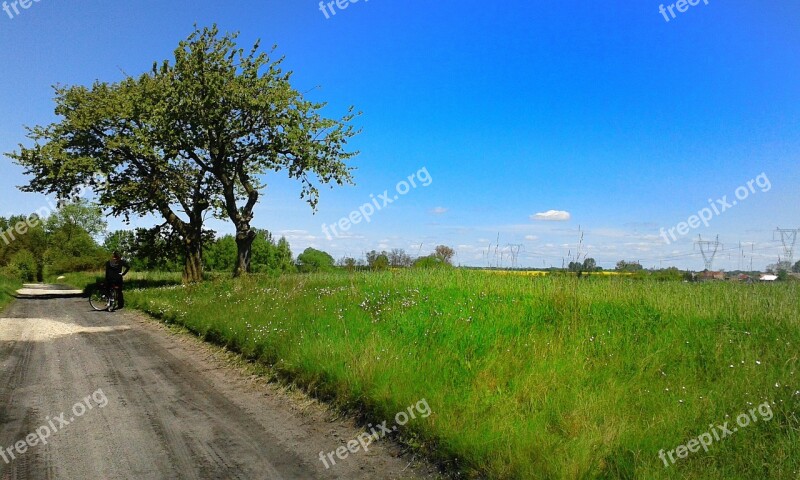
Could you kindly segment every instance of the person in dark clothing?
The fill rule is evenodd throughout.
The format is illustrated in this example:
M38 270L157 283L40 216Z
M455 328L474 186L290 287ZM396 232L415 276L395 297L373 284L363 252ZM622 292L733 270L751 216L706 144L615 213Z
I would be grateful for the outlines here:
M112 256L111 260L108 261L105 266L106 274L106 283L109 289L116 287L119 287L118 309L124 308L123 283L123 277L127 274L130 269L128 262L121 258L120 254L115 251Z

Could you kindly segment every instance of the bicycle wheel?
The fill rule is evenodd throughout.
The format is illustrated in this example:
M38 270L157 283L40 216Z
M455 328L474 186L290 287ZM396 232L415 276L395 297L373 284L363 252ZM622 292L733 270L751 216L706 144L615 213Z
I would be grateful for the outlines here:
M90 304L95 311L105 311L109 309L110 305L110 300L103 290L99 288L95 288L91 294L89 299Z

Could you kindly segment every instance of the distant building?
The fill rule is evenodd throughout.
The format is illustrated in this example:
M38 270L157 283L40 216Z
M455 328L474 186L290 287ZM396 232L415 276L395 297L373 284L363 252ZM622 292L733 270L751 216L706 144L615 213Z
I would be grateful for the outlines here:
M725 273L720 271L719 272L709 271L704 271L697 274L697 280L701 281L720 280L725 280Z
M778 276L777 275L769 274L763 274L759 277L759 281L764 282L774 282L778 280Z

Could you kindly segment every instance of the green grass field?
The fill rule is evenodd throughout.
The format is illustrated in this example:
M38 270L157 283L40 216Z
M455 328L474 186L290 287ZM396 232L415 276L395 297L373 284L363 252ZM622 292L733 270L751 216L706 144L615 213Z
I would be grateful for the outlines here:
M346 409L363 412L370 421L389 419L409 405L425 398L434 414L407 424L403 441L470 476L502 479L577 478L797 479L800 474L800 364L800 296L797 282L771 285L659 283L620 278L523 277L456 271L407 271L366 274L327 274L213 281L190 287L169 285L169 276L149 277L166 286L128 291L130 306L135 306L167 322L181 324L201 336L272 366L277 374ZM759 421L667 467L657 455L661 449L670 450L767 401L774 418ZM70 277L74 284L86 284L86 277Z

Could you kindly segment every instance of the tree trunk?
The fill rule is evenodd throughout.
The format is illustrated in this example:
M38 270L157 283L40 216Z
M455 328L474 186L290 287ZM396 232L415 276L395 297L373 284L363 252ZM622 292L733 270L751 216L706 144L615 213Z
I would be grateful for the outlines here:
M201 282L203 278L202 251L201 239L185 239L185 265L183 275L183 283L186 284Z
M236 236L237 251L238 251L236 264L233 275L235 278L251 272L251 267L252 245L256 236L256 232L249 228L247 230L239 231Z

